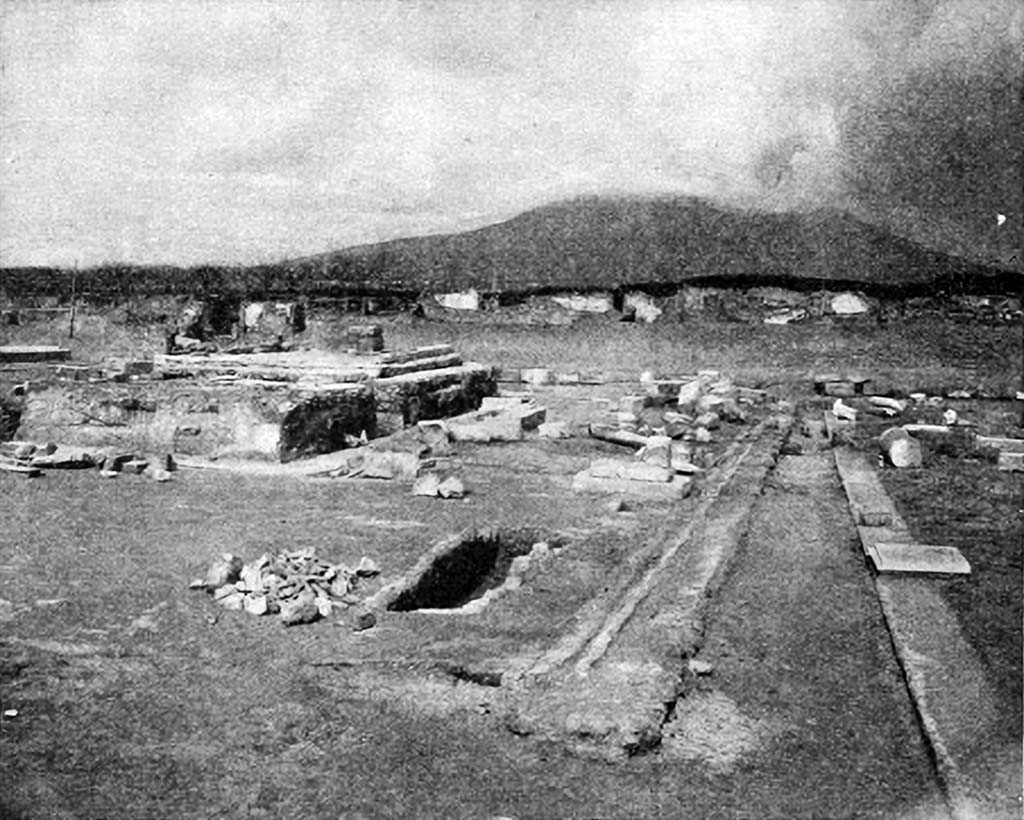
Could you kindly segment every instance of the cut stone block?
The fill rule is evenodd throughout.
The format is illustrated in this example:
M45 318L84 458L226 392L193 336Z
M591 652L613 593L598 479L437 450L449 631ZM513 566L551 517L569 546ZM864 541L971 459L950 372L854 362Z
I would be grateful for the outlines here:
M647 442L647 437L636 433L618 429L608 425L592 424L589 428L589 432L591 437L617 444L634 448L635 449L644 446Z
M926 573L931 574L970 574L971 570L970 565L957 548L949 546L939 546L910 543L875 542L868 553L878 572Z
M0 363L22 363L48 361L61 361L70 359L71 354L70 349L55 346L39 345L23 345L21 346L0 346Z
M355 459L357 475L364 478L372 478L406 480L414 480L420 472L423 465L420 459L415 453L373 450L365 449Z
M465 486L461 479L455 476L450 476L439 483L437 491L438 495L442 498L461 498L465 496L466 492Z
M636 481L620 478L608 478L591 475L589 471L585 470L575 474L571 487L575 492L622 495L642 500L670 502L680 500L688 495L692 487L692 479L686 476L674 476L671 481L660 482L644 481Z
M671 458L673 440L667 436L652 435L644 446L635 454L638 461L668 469Z
M389 378L414 373L441 369L458 366L463 363L461 356L455 353L451 353L427 359L413 359L403 363L387 364L381 366L378 373L378 378Z
M456 352L452 346L447 344L440 344L416 348L410 351L392 352L384 354L380 357L381 364L401 364L416 360L431 359L455 354Z
M413 495L417 496L432 497L436 497L441 481L439 476L435 473L425 473L415 480L412 490Z
M538 430L540 437L554 439L563 439L570 438L571 435L566 422L558 421L552 422L545 422L539 425Z
M921 444L901 428L888 428L879 437L880 448L892 465L897 468L920 467L923 461Z
M638 395L627 395L620 398L618 406L619 413L628 413L637 416L641 413L646 405L646 397Z
M466 442L519 441L523 439L523 427L519 418L513 415L504 413L496 413L485 415L475 414L469 418L450 419L448 424L449 434L453 441Z
M999 453L997 466L1000 471L1015 472L1024 472L1024 452L1004 452Z
M530 399L527 396L520 394L515 395L493 396L486 396L482 398L479 410L483 412L494 411L499 411L518 408L529 403Z
M828 382L824 386L824 394L828 396L837 397L852 397L857 394L855 388L852 383L845 381Z
M985 447L999 450L1000 452L1015 453L1024 453L1024 439L997 437L993 437L978 435L975 440L978 447Z
M835 414L829 411L824 414L825 428L828 441L833 446L847 443L851 436L854 426L854 421L850 420L837 418Z
M680 408L688 408L694 406L700 397L702 392L703 386L700 380L695 380L682 385L679 389L677 397L677 402Z
M521 370L520 376L523 383L531 384L540 386L554 384L555 380L554 374L551 370L544 368L528 368Z
M509 408L506 412L518 418L522 429L525 430L533 430L540 426L546 419L546 408L534 405L521 405L518 407Z
M650 482L669 482L674 475L664 466L633 461L621 461L614 459L595 459L591 463L589 472L592 476L602 478L619 478L633 481Z

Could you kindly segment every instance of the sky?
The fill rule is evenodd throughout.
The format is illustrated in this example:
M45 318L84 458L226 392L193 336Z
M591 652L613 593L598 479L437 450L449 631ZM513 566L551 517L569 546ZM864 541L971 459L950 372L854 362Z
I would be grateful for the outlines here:
M475 2L410 0L0 0L0 265L94 265L113 262L190 264L267 262L391 238L472 229L549 202L593 194L686 194L734 207L778 210L842 208L933 248L1004 266L1019 267L1022 208L1022 6L1017 0L479 0Z

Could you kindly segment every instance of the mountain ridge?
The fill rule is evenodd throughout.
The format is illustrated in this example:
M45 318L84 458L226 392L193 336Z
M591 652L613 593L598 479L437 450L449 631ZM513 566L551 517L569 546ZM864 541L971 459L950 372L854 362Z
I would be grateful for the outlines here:
M319 267L323 277L367 287L376 283L401 289L515 291L560 289L601 289L628 286L671 286L699 280L734 280L739 287L747 280L802 280L873 286L920 286L932 281L1013 275L1013 271L990 267L923 247L839 209L781 212L727 209L693 197L612 197L590 196L539 206L501 222L463 232L394 239L288 260L285 266Z

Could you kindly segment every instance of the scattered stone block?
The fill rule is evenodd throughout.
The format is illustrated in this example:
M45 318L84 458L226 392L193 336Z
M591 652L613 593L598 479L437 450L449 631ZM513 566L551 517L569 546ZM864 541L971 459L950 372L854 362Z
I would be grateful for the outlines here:
M462 498L467 493L464 484L461 479L455 476L450 476L439 483L437 491L438 496L445 499L452 498Z
M677 403L679 407L684 409L693 407L701 396L703 386L700 380L693 380L680 386L677 398Z
M22 363L48 361L62 361L70 359L71 355L70 349L53 346L37 345L23 345L21 346L0 346L0 363Z
M416 453L385 451L366 449L352 463L356 465L349 475L370 478L406 480L414 480L419 474L424 465Z
M359 607L353 613L351 622L353 632L365 631L365 630L375 627L377 619L373 610L365 607Z
M957 548L947 546L939 546L897 542L875 542L867 552L878 572L893 572L939 574L970 574L971 569L969 564Z
M1016 452L1004 451L999 454L997 467L1000 471L1013 472L1024 472L1024 452Z
M209 567L205 577L205 584L208 589L216 589L234 583L240 579L243 563L239 557L229 553L225 553Z
M520 374L523 383L539 386L554 384L555 380L553 372L545 368L524 368Z
M847 421L856 421L857 415L857 410L844 404L840 398L837 398L832 407L832 413L837 419Z
M670 502L679 500L688 495L692 487L692 480L686 476L674 476L671 481L660 482L646 481L637 481L621 478L607 478L591 475L588 469L574 475L572 486L574 492L609 494L632 497L636 499L657 502Z
M813 377L814 388L815 392L820 395L825 395L826 384L839 382L843 379L838 372L827 372L818 374Z
M19 442L14 444L11 452L15 459L27 459L31 457L36 453L38 448L34 443L28 442Z
M833 397L853 397L856 393L854 385L846 381L827 382L824 386L824 394Z
M852 439L852 430L854 423L852 420L847 420L839 419L830 411L825 412L825 426L827 438L832 447L851 443Z
M132 459L121 464L121 471L126 473L135 474L142 474L147 469L149 465L148 461L141 459Z
M298 595L280 600L280 619L285 626L289 626L312 622L321 616L316 603L316 595L307 589L303 589Z
M708 429L704 427L699 427L694 430L693 435L695 441L699 443L708 443L712 441L712 436Z
M380 574L381 570L378 564L373 559L363 556L360 560L355 570L356 575L363 578L373 577Z
M537 427L539 436L543 438L556 439L563 439L570 438L571 436L567 423L562 421L543 422Z
M638 461L668 469L670 463L673 440L667 436L651 435L644 446L637 452L635 457Z
M642 412L646 405L647 400L645 396L635 395L625 395L620 398L618 405L618 411L621 413L631 414L637 417Z
M450 420L448 426L451 439L458 442L518 441L523 440L523 428L521 420L517 416L506 413L493 413L488 415L474 414L468 418L464 417Z
M891 410L896 414L901 414L907 409L907 403L901 400L880 396L871 396L867 399L871 404L878 407L887 408Z
M123 470L124 466L129 463L136 461L138 457L133 453L119 454L106 458L103 463L103 468L118 472Z
M435 473L425 473L415 480L412 490L414 496L436 497L441 483L440 477Z
M635 449L644 446L647 442L647 437L633 432L617 429L608 425L593 424L589 426L589 433L591 437L617 444L634 448Z
M529 402L529 398L525 397L520 394L508 396L485 396L482 400L479 408L481 412L498 411L519 407Z
M232 585L227 585L218 588L213 592L214 600L221 606L230 610L239 610L243 609L246 596Z
M164 483L172 480L173 477L170 471L158 468L147 471L146 475L156 482Z
M546 420L546 408L530 404L525 404L518 407L510 408L507 412L519 419L520 426L524 430L531 430L535 429Z
M120 472L112 470L104 469L99 470L99 476L106 479L117 478L120 476Z
M999 437L994 437L977 435L975 439L976 446L995 449L1001 452L1024 453L1024 439Z
M716 412L706 412L701 414L695 419L694 423L697 427L701 427L709 430L713 430L719 428L720 418Z
M269 609L266 595L251 595L245 597L244 604L244 608L247 613L257 616L261 616L268 613Z
M687 666L689 671L693 674L699 676L708 676L715 670L712 664L704 660L693 658L688 661Z
M880 448L892 465L897 468L920 467L922 463L922 449L920 443L901 428L888 428L879 437Z

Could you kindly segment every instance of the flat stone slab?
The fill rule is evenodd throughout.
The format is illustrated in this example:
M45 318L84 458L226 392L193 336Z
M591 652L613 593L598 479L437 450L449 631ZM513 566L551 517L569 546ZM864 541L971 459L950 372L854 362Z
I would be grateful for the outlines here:
M875 542L867 552L878 572L899 573L969 574L971 569L970 565L957 548L946 546L926 545L911 543Z
M1001 452L1014 453L1024 453L1024 439L1009 438L1003 437L994 437L977 435L975 440L978 447L984 447L997 449Z
M56 346L31 345L27 346L0 346L0 363L16 363L50 361L62 361L70 359L71 354L70 349Z
M686 497L692 489L693 480L690 476L676 475L669 481L640 481L621 478L592 476L588 470L575 474L571 487L575 492L605 494L619 494L650 501L676 501Z

